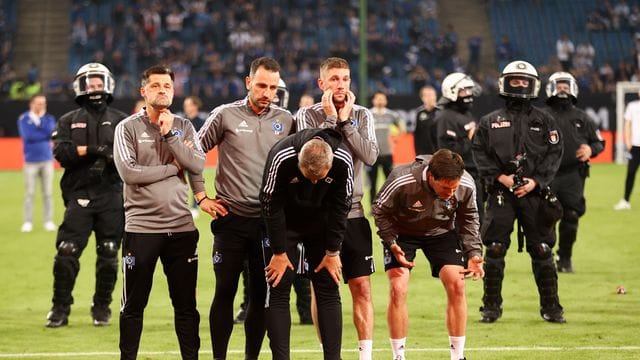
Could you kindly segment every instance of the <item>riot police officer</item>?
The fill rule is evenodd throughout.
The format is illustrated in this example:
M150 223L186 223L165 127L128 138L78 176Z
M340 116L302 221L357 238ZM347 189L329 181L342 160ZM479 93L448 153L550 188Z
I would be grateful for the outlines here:
M563 150L559 130L553 118L546 112L532 105L530 101L538 96L540 83L536 68L524 61L513 61L506 66L499 77L499 93L505 100L505 107L490 113L481 118L473 141L472 150L481 176L489 188L486 213L481 229L482 238L486 249L483 305L480 309L482 322L495 322L502 314L502 301L501 288L504 275L505 255L510 245L510 235L513 230L514 220L518 220L519 243L526 241L526 249L532 260L532 268L540 297L540 314L545 321L561 323L565 322L558 296L557 275L552 252L555 238L552 232L553 224L549 224L547 204L542 191L547 189L559 167Z
M584 184L589 172L589 159L600 153L604 148L604 143L595 125L585 112L575 106L578 96L578 88L576 80L569 72L556 72L550 76L546 87L547 103L563 135L564 150L559 170L551 185L552 190L556 193L563 209L563 216L559 223L558 232L557 271L562 272L573 272L571 258L573 245L576 240L579 218L585 213L586 209L584 194Z
M476 202L481 222L484 214L483 188L471 149L472 141L476 128L476 121L470 112L476 92L477 84L467 75L460 72L455 72L446 76L442 83L442 96L438 102L440 109L436 114L435 121L437 129L437 149L445 148L453 151L462 156L466 170L473 177L476 187Z
M91 231L95 232L97 257L96 266L96 283L91 310L94 326L108 326L111 313L109 308L118 270L118 255L124 224L122 182L113 163L114 128L127 114L109 107L115 86L113 75L103 64L89 63L79 69L73 81L76 103L81 107L62 116L52 136L54 143L54 156L65 170L60 183L65 207L64 219L58 230L56 242L57 252L55 256L53 269L54 279L53 307L47 316L46 326L54 328L67 325L71 305L74 301L72 292L79 269L79 259L88 242Z

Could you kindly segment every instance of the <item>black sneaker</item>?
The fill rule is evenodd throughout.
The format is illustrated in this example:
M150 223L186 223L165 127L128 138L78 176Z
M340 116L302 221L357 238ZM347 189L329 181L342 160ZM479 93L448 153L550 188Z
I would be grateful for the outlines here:
M56 328L68 325L68 317L70 313L70 305L64 305L54 304L50 311L47 315L47 321L45 326L51 328Z
M556 262L557 270L558 272L563 273L573 273L574 271L573 269L571 260L569 259L558 257Z
M93 326L109 326L110 324L111 311L107 305L97 305L93 304L91 308L91 314L93 321Z
M480 322L485 323L492 323L496 321L501 317L502 313L502 309L499 307L494 307L484 306L480 308L481 315Z
M566 323L566 319L563 316L563 312L562 310L557 308L553 308L545 309L544 308L540 310L540 313L543 319L548 322L555 323Z
M246 309L240 308L240 309L237 313L234 319L234 323L236 324L240 324L244 323L245 319L246 319L247 313Z

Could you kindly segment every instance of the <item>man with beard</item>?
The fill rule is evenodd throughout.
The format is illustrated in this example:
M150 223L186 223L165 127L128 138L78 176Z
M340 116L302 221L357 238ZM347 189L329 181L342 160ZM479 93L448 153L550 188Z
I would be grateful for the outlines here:
M245 359L258 359L266 328L264 307L267 288L264 273L265 265L262 244L265 235L259 198L262 176L268 153L275 143L289 135L294 129L293 118L289 111L272 103L277 93L280 77L280 66L275 59L260 56L251 63L249 75L244 79L248 94L246 98L219 106L213 110L198 134L198 142L206 153L218 145L219 162L215 179L216 198L210 198L206 195L203 176L196 174L191 179L195 198L201 209L213 217L211 228L214 237L213 250L213 265L216 281L215 291L209 315L212 346L214 358L226 359L228 345L234 324L233 304L244 263L248 260L249 272L249 303L244 323L245 335Z
M579 218L586 212L584 193L585 178L589 175L589 159L600 153L604 148L604 143L595 125L585 112L575 106L578 95L578 88L576 80L569 72L556 72L550 76L546 89L550 111L555 118L563 136L564 150L560 167L551 185L551 189L556 193L563 209L563 216L559 223L558 235L557 268L558 272L574 272L571 259L573 244L576 242Z
M187 201L188 188L184 172L198 174L203 171L205 156L196 140L196 132L190 120L173 115L169 109L173 99L174 75L170 68L156 64L143 72L140 92L145 101L145 109L122 121L116 129L114 145L114 160L124 183L124 201L126 222L123 249L123 276L124 280L120 318L120 343L121 359L136 359L143 323L143 313L148 301L157 259L161 260L166 277L174 311L175 329L183 359L197 359L200 344L199 331L199 314L196 307L196 290L198 263L197 243L199 235L193 221Z
M358 347L361 360L371 359L373 335L373 311L370 276L375 270L373 256L371 227L365 217L362 205L364 164L371 165L376 161L379 153L375 134L374 121L370 111L366 108L355 104L355 94L349 89L351 81L349 63L342 58L330 57L321 63L318 85L323 92L322 101L302 110L297 114L296 123L299 129L314 128L333 128L339 132L353 159L354 183L352 204L348 217L347 229L340 254L343 266L344 279L348 283L353 302L353 320L358 336Z

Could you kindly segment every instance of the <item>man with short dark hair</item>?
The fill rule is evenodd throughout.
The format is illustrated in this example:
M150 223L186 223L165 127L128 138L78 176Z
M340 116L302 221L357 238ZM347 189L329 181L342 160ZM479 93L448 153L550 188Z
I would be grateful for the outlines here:
M476 189L473 178L465 171L463 159L457 154L447 149L441 149L432 156L419 156L414 163L394 169L377 196L373 211L378 233L384 245L384 262L390 285L389 301L387 315L393 359L404 360L405 343L408 332L408 313L406 300L410 275L417 249L421 249L431 264L431 276L440 278L447 294L446 322L449 335L451 359L462 359L466 337L467 308L464 277L471 276L476 280L484 276L478 214L475 198Z
M350 89L351 80L349 63L341 58L331 57L324 60L320 65L320 77L317 84L323 93L321 102L302 109L297 113L296 122L298 129L317 128L333 128L342 135L343 141L353 159L354 183L352 206L349 212L345 240L340 254L344 268L344 278L349 287L353 302L353 320L358 336L359 359L370 360L372 356L372 349L374 321L370 276L375 270L371 230L368 220L365 216L361 201L363 196L364 165L374 165L379 153L376 137L373 117L367 108L355 104L355 95Z
M152 285L155 266L159 257L163 265L174 310L175 329L183 359L197 359L200 345L199 330L199 315L196 305L196 290L198 263L197 243L199 236L187 203L188 188L184 172L200 174L204 168L205 156L196 140L196 133L191 121L173 114L169 111L173 98L174 75L170 68L156 64L143 72L140 92L145 101L144 111L139 112L122 121L116 129L114 145L114 160L124 183L125 216L126 220L123 250L123 276L124 280L120 318L120 343L121 359L136 359L143 323L143 315Z
M312 282L318 306L318 323L325 359L340 359L342 327L341 303L338 285L342 276L342 263L339 255L347 224L347 215L351 206L353 183L353 173L351 156L342 143L342 135L333 129L307 129L290 136L279 142L271 149L264 171L262 189L260 198L267 229L267 237L264 244L273 254L266 268L266 277L269 284L266 308L267 327L273 359L290 359L290 333L291 321L289 305L290 290L295 275L293 263L298 264L296 272L307 272ZM304 243L305 253L298 255L297 250L298 241Z
M194 196L201 209L213 217L211 227L214 238L213 247L213 265L216 281L215 292L209 314L213 358L226 358L228 344L233 328L233 304L244 262L248 260L250 277L248 283L250 299L244 324L245 334L245 359L258 359L265 332L264 306L266 293L266 283L264 277L264 259L261 246L264 235L264 224L260 216L261 212L259 197L262 176L268 153L274 144L294 131L293 119L289 111L274 104L280 78L280 65L273 58L261 57L252 61L249 75L244 79L248 94L246 98L216 107L211 113L198 134L198 142L206 153L217 146L219 161L215 179L216 198L210 198L206 195L203 176L197 174L190 178L193 186Z

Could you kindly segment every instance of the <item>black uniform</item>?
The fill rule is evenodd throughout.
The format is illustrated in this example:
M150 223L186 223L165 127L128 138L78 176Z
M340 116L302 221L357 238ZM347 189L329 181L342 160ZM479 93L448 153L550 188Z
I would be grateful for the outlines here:
M560 167L551 185L552 189L556 194L563 208L563 217L559 223L559 271L572 271L570 262L573 244L576 240L579 218L585 213L586 209L584 194L584 184L589 172L589 161L583 162L576 158L576 152L583 143L591 147L592 158L604 150L604 144L596 126L584 111L575 107L569 98L563 99L553 97L547 102L550 106L550 113L554 116L563 136L564 151Z
M64 219L59 228L56 241L57 252L54 263L54 287L53 304L66 308L68 314L69 307L73 302L72 292L79 269L79 258L87 244L91 231L95 232L97 257L96 266L96 286L93 298L92 312L99 308L108 310L117 276L118 266L117 254L120 247L124 224L122 182L113 163L113 151L114 129L121 120L128 116L122 112L108 107L96 110L89 105L62 115L53 134L55 157L65 170L60 183L65 207ZM87 146L87 156L78 156L77 146Z
M465 170L473 177L476 187L476 202L480 221L482 222L484 215L484 193L478 170L471 151L472 141L467 134L476 126L475 120L469 111L458 102L450 102L440 111L436 113L435 121L437 130L437 149L445 148L455 152L462 156L465 166Z
M279 254L285 252L293 264L301 263L312 281L318 305L318 320L325 359L340 359L342 324L341 304L338 286L325 268L317 273L313 271L321 262L326 252L340 250L347 226L347 217L351 204L353 181L352 161L339 133L331 129L306 129L277 142L270 152L265 168L260 198L267 229L268 237L263 245L270 246L272 253ZM295 276L294 272L288 268L277 287L269 286L266 307L267 330L274 359L289 359L290 323L289 299L292 282ZM334 152L333 166L326 177L314 184L304 177L298 167L298 154L303 144L314 137L320 137L329 143ZM296 259L296 244L301 241L307 251L302 262Z
M529 101L508 99L506 108L497 110L483 117L480 121L478 129L474 137L472 149L481 177L489 187L486 214L481 230L483 242L486 247L484 289L482 313L482 321L489 322L497 320L502 315L502 301L501 290L505 264L504 257L510 244L510 238L515 218L526 239L526 249L532 259L532 268L540 296L541 314L545 320L563 322L562 309L558 297L556 268L553 262L552 250L555 240L551 230L541 224L545 221L539 212L544 200L539 190L549 186L560 164L563 149L559 130L554 119L547 113L530 105ZM521 162L520 175L535 180L537 188L522 198L518 198L508 189L496 180L500 174L512 174L514 169L509 164L519 155L527 155Z
M433 154L437 148L437 140L435 119L436 111L436 107L429 111L422 106L416 115L416 121L414 133L414 147L416 155L429 154Z

